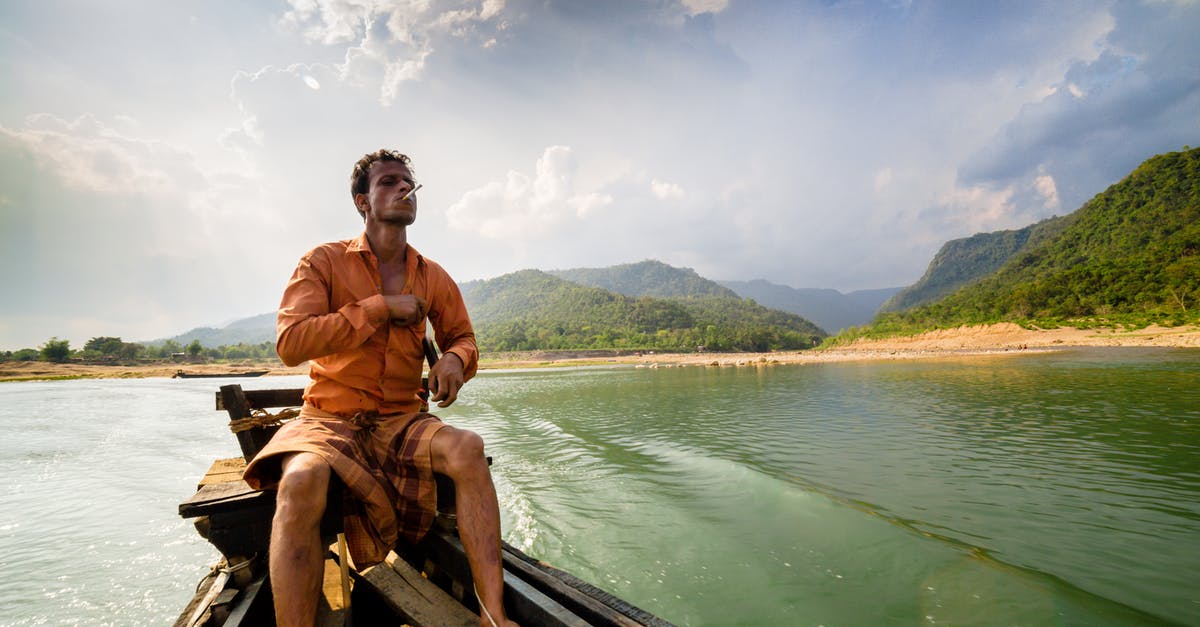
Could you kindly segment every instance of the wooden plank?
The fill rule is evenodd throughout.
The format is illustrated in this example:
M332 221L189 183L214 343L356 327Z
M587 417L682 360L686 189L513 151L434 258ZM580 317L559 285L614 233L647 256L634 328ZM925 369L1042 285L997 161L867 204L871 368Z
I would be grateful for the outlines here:
M504 571L505 594L504 599L506 612L514 616L520 617L520 622L529 625L536 625L548 627L590 627L589 623L560 604L520 579L508 571Z
M479 625L480 617L468 610L448 594L430 582L403 560L395 558L395 553L390 553L386 561L358 572L359 584L370 586L393 612L401 615L415 627L475 627Z
M245 458L239 457L237 458L219 459L215 460L199 483L198 488L205 485L238 481L240 481L246 466Z
M339 564L331 558L325 560L322 584L321 597L318 603L316 625L320 627L340 627L344 625L347 611L343 598L340 569Z
M188 518L245 508L275 500L274 491L259 491L252 488L243 480L204 485L190 498L178 506L181 517Z
M244 625L252 626L260 623L259 618L255 615L263 612L262 606L271 601L269 587L263 588L268 576L264 574L255 579L243 589L225 622L223 627L240 627Z
M508 569L504 571L505 588L504 599L506 610L512 619L523 624L545 627L569 626L573 627L588 626L587 622L557 601L523 581ZM461 583L468 596L473 596L471 573L464 549L458 537L451 532L435 529L429 532L421 544L429 559L454 579Z
M242 390L247 406L251 409L264 409L282 407L297 407L302 405L304 388L291 388L287 389L251 390ZM227 408L223 400L222 394L219 390L215 395L216 399L216 410L226 410Z
M610 625L616 627L637 627L644 624L629 617L558 578L526 560L511 551L519 551L505 543L502 557L505 568L532 585L588 621L589 625Z
M231 419L237 419L249 417L251 415L249 407L240 384L228 384L220 387L219 393L223 406L228 413Z

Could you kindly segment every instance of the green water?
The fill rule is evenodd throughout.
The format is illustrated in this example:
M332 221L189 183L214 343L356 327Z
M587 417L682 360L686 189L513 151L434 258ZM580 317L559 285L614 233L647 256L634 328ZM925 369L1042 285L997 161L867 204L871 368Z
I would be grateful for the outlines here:
M1102 350L1013 357L761 368L592 369L567 372L527 371L483 376L447 420L470 423L487 437L506 508L506 539L681 624L1094 624L1200 623L1200 351Z
M1200 350L1100 349L953 360L740 368L592 368L481 373L442 417L485 435L501 501L506 540L680 625L1134 625L1200 622ZM170 625L217 554L175 512L212 459L240 454L221 414L213 410L213 391L225 381L151 379L0 384L0 546L0 624ZM301 386L303 377L235 381L249 388Z

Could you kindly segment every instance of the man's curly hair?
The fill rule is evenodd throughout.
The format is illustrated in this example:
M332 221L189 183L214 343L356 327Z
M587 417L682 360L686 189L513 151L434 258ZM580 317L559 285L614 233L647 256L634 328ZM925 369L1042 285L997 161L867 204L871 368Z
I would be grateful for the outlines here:
M384 161L395 161L403 164L412 171L411 159L406 155L397 151L386 149L380 149L375 152L366 154L355 163L351 176L351 195L353 200L358 194L366 194L369 190L369 170L374 163Z

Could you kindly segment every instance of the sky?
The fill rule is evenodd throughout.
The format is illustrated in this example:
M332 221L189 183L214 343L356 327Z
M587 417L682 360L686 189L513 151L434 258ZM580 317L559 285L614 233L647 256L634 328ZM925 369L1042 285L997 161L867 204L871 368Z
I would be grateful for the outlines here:
M1010 2L649 0L413 0L107 1L13 0L0 10L0 351L39 346L54 336L78 346L98 335L143 342L274 310L299 256L322 242L355 237L363 227L349 195L349 171L362 154L386 147L409 153L422 188L409 242L463 282L526 269L601 267L654 259L718 280L765 280L798 288L868 289L911 285L946 241L1068 214L1151 156L1200 144L1200 7L1196 0Z

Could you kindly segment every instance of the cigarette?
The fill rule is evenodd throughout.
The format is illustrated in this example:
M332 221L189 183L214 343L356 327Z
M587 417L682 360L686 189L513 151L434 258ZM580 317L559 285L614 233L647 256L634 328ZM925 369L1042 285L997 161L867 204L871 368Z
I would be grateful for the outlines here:
M402 195L401 201L406 200L415 192L423 187L423 184L419 183L412 189L403 196Z

